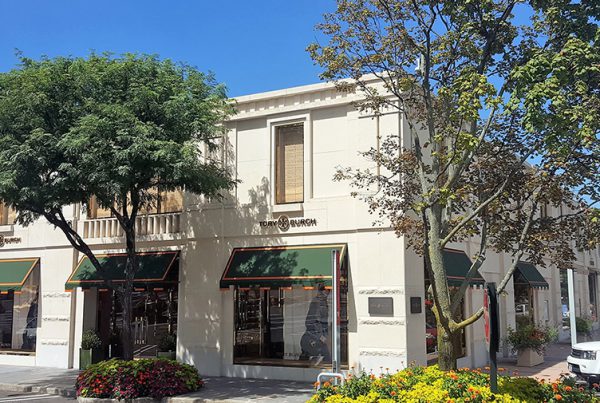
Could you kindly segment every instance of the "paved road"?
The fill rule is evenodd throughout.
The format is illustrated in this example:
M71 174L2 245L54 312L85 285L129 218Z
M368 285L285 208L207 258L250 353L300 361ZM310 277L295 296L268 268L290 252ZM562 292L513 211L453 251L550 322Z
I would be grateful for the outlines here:
M43 403L61 403L65 402L74 403L77 401L72 398L67 398L51 394L42 393L22 392L4 392L0 391L0 403L9 402Z

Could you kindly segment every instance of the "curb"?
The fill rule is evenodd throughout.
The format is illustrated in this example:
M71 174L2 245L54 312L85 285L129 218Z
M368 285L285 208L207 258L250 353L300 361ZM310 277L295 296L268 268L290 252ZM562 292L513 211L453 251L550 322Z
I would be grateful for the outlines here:
M13 392L32 392L32 386L28 385L12 384L0 383L0 391Z
M29 385L23 384L12 384L0 383L0 391L11 392L21 392L26 393L30 392L37 393L44 393L66 397L72 398L76 397L76 391L72 388L68 388L36 386Z

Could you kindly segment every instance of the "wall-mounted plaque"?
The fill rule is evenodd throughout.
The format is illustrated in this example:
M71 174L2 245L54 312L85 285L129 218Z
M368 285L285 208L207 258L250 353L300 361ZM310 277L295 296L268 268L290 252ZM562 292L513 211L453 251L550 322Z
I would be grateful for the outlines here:
M415 314L422 313L422 310L421 297L410 297L410 312L411 314Z
M393 316L393 297L368 297L368 303L369 315L374 316Z

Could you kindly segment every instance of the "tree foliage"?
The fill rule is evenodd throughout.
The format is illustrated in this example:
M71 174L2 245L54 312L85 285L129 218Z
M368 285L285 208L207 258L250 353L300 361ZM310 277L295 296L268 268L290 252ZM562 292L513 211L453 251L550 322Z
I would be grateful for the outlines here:
M93 195L101 207L111 210L124 232L128 260L125 285L115 288L123 301L125 324L130 323L125 316L131 305L132 282L138 267L136 256L136 218L142 209L156 205L159 195L157 191L183 190L209 196L218 196L220 191L235 185L227 172L201 153L202 146L216 147L215 139L222 135L224 128L222 123L233 111L223 86L216 83L213 77L202 73L191 67L153 56L128 54L121 56L91 54L88 58L61 57L36 61L23 57L19 68L0 75L0 199L18 211L17 221L26 225L41 216L63 231L72 245L87 256L102 274L102 269L86 242L63 214L63 207L79 202L84 207ZM125 358L131 358L130 326L124 325Z
M336 11L326 15L318 27L327 42L308 46L313 59L323 68L322 78L336 83L337 89L361 94L356 107L378 114L390 109L400 112L405 133L403 138L383 137L380 147L365 151L362 155L382 168L379 172L348 168L337 173L338 180L350 180L375 214L391 223L398 235L405 236L418 253L423 254L432 283L436 315L441 368L449 369L456 366L456 355L451 346L461 329L479 319L482 309L468 319L457 316L469 279L456 292L449 289L443 265L443 249L453 242L474 240L479 246L469 277L483 264L488 248L507 253L511 261L498 288L502 292L521 258L543 265L547 256L560 268L570 267L576 249L594 248L598 241L598 213L600 162L600 33L598 26L600 7L598 1L542 0L527 1L493 0L443 2L435 0L338 0ZM551 207L553 215L543 214Z

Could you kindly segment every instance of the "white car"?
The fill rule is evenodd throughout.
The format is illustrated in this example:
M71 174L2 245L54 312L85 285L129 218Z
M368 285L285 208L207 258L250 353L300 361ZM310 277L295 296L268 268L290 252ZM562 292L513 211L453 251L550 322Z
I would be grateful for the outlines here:
M571 354L567 358L568 367L569 371L586 380L589 384L596 383L600 383L600 341L594 341L592 342L588 342L578 343L573 346Z

